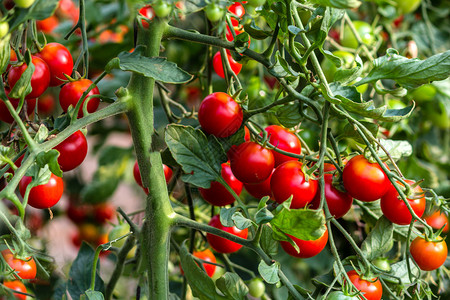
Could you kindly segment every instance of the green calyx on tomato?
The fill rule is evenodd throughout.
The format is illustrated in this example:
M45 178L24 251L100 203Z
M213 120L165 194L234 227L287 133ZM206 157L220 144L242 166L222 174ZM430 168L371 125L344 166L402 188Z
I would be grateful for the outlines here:
M367 23L362 21L357 20L352 22L354 27L355 27L356 31L361 39L362 42L367 45L371 45L375 40L375 36L371 25ZM359 45L358 41L355 36L353 32L348 24L344 28L344 35L341 41L341 45L345 47L356 49Z

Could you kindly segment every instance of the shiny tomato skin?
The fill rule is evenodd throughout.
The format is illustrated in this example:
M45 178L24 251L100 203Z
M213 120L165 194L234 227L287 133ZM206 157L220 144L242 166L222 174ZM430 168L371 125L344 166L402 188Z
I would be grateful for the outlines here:
M239 2L234 2L233 4L228 7L228 11L238 17L238 18L242 18L245 14L245 9L243 5Z
M75 108L77 104L82 95L90 86L93 82L88 79L81 79L76 81L70 82L64 85L61 89L59 96L59 101L62 109L66 113L71 104ZM87 106L87 112L91 113L95 112L99 106L100 100L99 98L91 98ZM86 96L87 97L100 94L98 87L94 87ZM83 109L85 98L79 110L78 114L78 118L83 117Z
M26 293L27 293L27 290L24 284L19 280L15 280L13 281L7 281L3 282L3 284L4 286L17 292ZM13 293L16 299L21 300L26 300L27 298L27 296L22 294L14 293Z
M154 10L151 5L146 5L139 10L139 14L150 20L151 20L155 17L155 13ZM149 28L149 24L148 21L144 20L142 20L142 26L145 28Z
M58 177L52 173L50 179L47 184L41 185L36 186L31 189L28 200L28 204L34 208L43 209L49 208L55 205L60 199L63 193L64 188L64 184L62 178ZM32 178L28 176L24 176L20 181L19 186L19 190L23 198L25 194L26 188L32 180Z
M348 161L343 170L343 181L345 189L352 197L365 202L369 202L374 201L382 197L387 191L391 185L390 181L379 165L376 163L371 163L362 155L357 155Z
M239 244L213 234L207 232L206 237L210 246L217 252L222 253L233 253L238 251L243 246ZM218 215L213 216L208 224L209 225L237 236L246 239L248 235L248 229L246 228L242 230L239 229L235 226L231 227L227 227L223 225L220 221L220 216Z
M336 219L340 218L346 214L351 208L353 202L353 198L349 195L338 190L334 187L332 183L333 179L333 174L324 174L325 186L325 198L329 210L331 215ZM320 189L318 188L317 192L314 198L311 203L311 209L317 209L320 204Z
M300 250L299 254L294 247L287 241L280 241L280 243L285 252L290 255L299 258L309 258L315 256L321 252L325 247L327 243L328 239L328 228L321 237L315 240L302 240L289 235L288 236L296 243Z
M142 187L144 191L148 194L149 193L148 188L144 188L143 185L141 175L139 168L139 166L137 161L136 159L133 170L133 175L137 184ZM164 164L163 165L163 169L165 177L166 183L168 184L172 178L173 172L171 168Z
M223 78L225 77L220 50L214 55L213 60L213 67L216 73L219 77ZM233 72L237 75L239 74L242 68L242 64L239 63L235 61L231 55L232 54L226 53L230 66Z
M207 96L202 102L199 108L198 117L199 122L203 130L208 133L220 138L224 138L232 135L240 128L243 120L243 112L240 106L232 97L225 93L221 92L216 92Z
M431 271L437 269L445 263L448 254L448 250L446 242L439 237L437 237L438 241L427 241L423 237L419 236L412 241L410 248L410 252L413 258L421 270L427 271Z
M228 156L230 160L231 169L236 178L242 182L250 184L255 183L260 183L266 180L272 173L274 166L274 159L272 151L254 142L245 142L237 146L232 147L228 152Z
M1 253L4 259L9 266L13 269L14 269L17 274L18 277L22 279L34 279L36 276L36 264L34 258L30 257L25 260L17 259L9 249L4 249Z
M60 166L62 171L66 172L74 169L78 167L83 162L87 155L88 150L88 146L87 139L81 131L77 131L74 133L65 140L55 147L54 149L58 150L60 154L58 158L58 162Z
M202 251L194 251L193 255L198 258L205 261L213 263L217 263L216 258L210 249L206 249ZM207 263L203 263L202 265L206 272L209 277L213 276L216 269L216 265L211 264ZM181 272L183 273L182 269Z
M46 93L40 96L38 100L38 112L40 116L48 116L52 114L54 112L56 104L56 101L53 95L48 93Z
M14 119L10 113L3 100L0 100L0 121L10 124L14 122ZM27 104L27 113L29 117L34 111L36 103L36 99L28 99L30 100L26 100ZM17 99L9 99L14 108L17 108L19 104L19 100Z
M72 71L74 65L72 56L68 49L64 45L57 43L48 43L40 52L35 55L39 57L44 60L47 64L49 68L50 72L50 86L57 86L63 83L62 79L63 80L67 80L64 74L71 75Z
M296 135L290 132L284 128L278 125L271 125L265 128L265 130L270 137L269 142L274 146L281 150L291 153L296 154L301 154L301 144L299 140ZM296 158L292 157L279 153L275 151L272 151L275 161L275 167L276 167L287 161L293 160L297 160Z
M446 234L449 230L449 223L447 215L444 212L436 211L429 215L424 217L424 218L428 225L429 225L435 229L439 229L443 227L445 225L442 232Z
M50 81L50 71L48 66L45 61L40 58L36 56L32 56L32 62L35 68L31 78L31 83L32 91L24 97L27 99L31 99L39 97L48 88ZM8 75L8 83L11 90L20 78L23 72L27 69L27 65L24 63L18 66L11 67Z
M59 21L57 17L54 15L42 20L36 20L36 25L38 30L42 32L47 34L51 34L55 28L59 25Z
M260 199L266 196L272 197L272 194L270 186L270 182L272 175L275 170L274 168L271 174L267 179L262 182L254 184L248 184L244 183L244 186L248 193L254 197Z
M409 225L412 219L412 216L403 200L399 196L397 191L392 184L387 192L381 199L380 203L381 209L384 215L393 223L400 225ZM426 200L423 191L419 186L414 187L414 196L411 198L421 197L417 199L407 199L412 208L418 217L422 217L425 210ZM414 182L410 180L404 180L409 184L413 184ZM401 186L403 185L399 182L396 183Z
M221 183L215 181L211 183L210 189L199 188L199 191L203 198L209 203L215 206L225 206L231 204L236 200L233 196ZM232 172L231 168L229 163L223 163L222 165L221 174L223 178L234 191L239 196L243 187L243 183L236 178Z
M355 286L364 296L367 300L380 300L382 296L382 285L379 279L375 278L371 281L366 280L362 279L358 273L354 270L352 270L347 272L347 274L350 280ZM363 299L362 297L358 297L358 298Z
M275 169L270 182L272 194L276 203L282 203L288 199L292 195L293 197L290 208L293 209L303 208L312 201L317 192L318 186L317 180L310 179L306 182L302 167L302 163L297 161L289 161L282 164Z

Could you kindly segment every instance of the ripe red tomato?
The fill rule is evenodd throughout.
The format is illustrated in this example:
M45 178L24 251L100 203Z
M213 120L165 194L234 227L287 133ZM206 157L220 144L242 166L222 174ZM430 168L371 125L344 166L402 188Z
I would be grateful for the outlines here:
M276 202L281 203L287 200L292 195L293 197L290 208L295 209L304 207L313 200L318 188L318 182L310 178L307 182L302 169L302 163L298 161L287 161L275 169L270 182L272 194Z
M31 99L39 97L48 87L50 82L50 71L48 66L45 61L40 58L36 56L32 56L32 63L35 68L31 78L31 83L32 91L26 95L25 99ZM27 66L24 62L22 65L11 67L8 76L8 83L11 90L20 78L27 68Z
M0 100L0 121L2 121L10 124L14 122L14 118L11 115L3 100ZM36 99L28 99L30 100L26 100L27 108L27 113L29 117L34 111L36 103ZM16 99L9 99L14 108L17 108L20 100ZM8 95L8 91L6 91L7 93Z
M359 274L354 270L350 270L352 271L347 272L347 274L350 280L354 285L364 296L367 300L380 300L382 296L382 286L380 280L377 279L379 278L375 278L370 281L361 278ZM358 298L362 299L361 297Z
M327 243L328 239L328 230L326 227L326 230L321 237L315 240L302 240L294 237L290 235L288 235L295 243L299 247L300 251L299 254L296 250L288 241L279 241L282 247L286 253L292 256L300 258L309 258L314 256L320 253L325 247Z
M228 11L236 16L236 17L241 18L245 15L245 9L243 5L239 2L234 2L233 4L228 7Z
M77 131L74 133L65 140L55 147L54 149L58 150L60 154L58 158L58 162L60 166L62 171L66 172L74 169L79 166L83 162L86 157L88 150L88 144L85 136L81 131Z
M52 173L50 179L47 184L41 185L36 186L31 189L28 200L28 204L34 208L43 209L49 208L55 205L60 199L63 193L64 188L64 184L62 178L58 177ZM25 192L28 185L32 180L32 178L28 176L24 176L20 181L19 186L19 190L22 197L25 195Z
M210 246L217 252L222 253L233 253L238 251L243 246L239 244L213 234L207 232L206 237ZM228 227L224 226L220 221L220 216L215 214L211 219L208 225L219 229L235 235L242 238L246 239L248 235L248 229L246 228L242 230L238 229L236 226Z
M215 181L211 183L210 189L199 188L199 191L203 198L209 203L215 206L225 206L230 204L234 202L235 200L233 196L221 183ZM230 163L223 163L222 165L221 174L223 178L234 191L239 196L243 187L243 183L238 180L233 174L230 167Z
M27 293L27 290L24 284L19 280L15 280L13 281L7 281L3 282L3 284L4 286L17 292L26 293ZM16 299L21 300L26 300L27 298L27 296L22 294L17 293L13 293Z
M207 263L206 262L217 263L216 258L210 249L206 248L208 249L206 249L202 251L194 251L193 254L196 258L206 261L202 265L208 276L211 277L213 276L216 269L216 265ZM184 274L183 270L180 265L180 270L182 275Z
M444 212L436 211L429 215L424 217L424 218L427 223L428 224L435 229L439 229L443 227L445 225L442 232L447 233L449 230L449 224L447 215Z
M214 55L213 60L213 67L217 75L223 78L225 77L224 72L220 51L219 51ZM231 55L232 54L227 53L227 58L231 68L233 72L237 75L239 74L242 68L242 64L239 63L235 61Z
M64 45L57 43L48 43L40 52L35 55L39 57L44 60L47 64L49 68L50 72L50 86L58 86L64 82L61 80L66 80L64 74L71 75L72 71L74 65L72 56L68 49Z
M83 93L88 89L93 82L88 79L80 79L75 81L67 83L61 89L59 96L59 101L62 109L66 113L70 105L74 107L76 106ZM87 106L87 112L91 113L96 111L99 105L100 99L98 98L91 98ZM87 97L100 94L99 90L96 86L85 96ZM83 115L83 109L85 98L82 104L78 113L78 118L81 118Z
M383 196L387 191L391 185L390 181L379 165L376 163L371 163L362 155L358 155L349 160L349 161L345 166L343 172L343 180L344 186L347 191L352 197L365 202L375 201Z
M274 166L274 159L272 151L254 142L245 142L237 146L233 146L228 152L228 156L230 161L231 170L237 179L244 183L260 183L266 180L272 173Z
M82 223L91 215L92 211L92 206L85 204L81 204L77 203L72 198L70 199L69 200L69 204L67 208L66 213L67 217L76 224L78 224Z
M270 136L269 141L271 144L279 149L290 153L297 154L301 154L301 144L299 140L296 135L290 132L284 128L278 125L271 125L265 128L265 130L268 134ZM298 159L276 152L277 151L272 151L275 161L275 167L276 167L287 161L294 160Z
M30 257L27 258L27 260L17 259L14 255L9 249L6 249L1 252L4 259L9 266L13 269L14 269L18 276L18 278L25 279L34 279L36 276L36 264L34 258Z
M57 17L54 15L42 20L36 20L36 25L38 30L42 32L47 34L51 34L55 28L59 25L59 21Z
M403 225L409 225L412 219L412 216L403 200L399 196L397 191L392 184L387 192L381 199L380 203L381 209L384 215L392 222L396 224ZM423 191L420 186L416 186L413 191L414 193L412 197L413 198L421 197L417 199L413 199L407 198L407 199L412 208L418 217L422 217L425 210L426 200ZM410 180L404 180L409 184L413 184L414 182ZM399 181L397 184L402 185Z
M221 92L217 92L209 95L202 101L198 113L198 119L201 126L204 131L217 137L222 138L230 136L236 132L241 126L243 119L243 112L240 106L232 97L225 93Z
M276 169L273 169L271 174L267 179L260 183L252 184L248 184L244 183L244 186L248 193L254 197L260 199L266 196L272 197L272 194L270 186L270 182L272 175L275 170Z
M437 241L428 241L424 238L418 235L412 242L410 246L410 252L413 258L421 270L430 271L437 269L444 264L448 254L448 250L446 242L441 237L437 237Z
M142 180L138 164L137 160L134 165L133 171L133 175L137 184L142 187L144 191L148 194L148 189L143 187ZM163 169L165 177L165 179L167 184L169 183L172 177L173 172L172 169L164 164L163 165Z
M38 98L38 112L40 116L48 116L52 114L55 109L55 99L53 95L48 93L45 93L45 94Z
M94 206L94 217L96 221L100 224L104 224L113 219L114 216L116 211L114 206L109 203L101 203Z
M151 5L146 5L140 9L139 12L142 16L150 20L151 20L155 17L155 13L154 10ZM148 21L144 20L141 21L143 27L145 28L149 28L149 24Z
M334 216L335 219L341 218L343 216L349 211L351 207L353 202L353 198L349 194L341 192L334 187L332 183L333 179L333 174L324 174L325 186L325 199L327 203L330 214ZM316 194L314 198L311 203L311 208L316 210L319 206L320 202L320 189L318 189Z

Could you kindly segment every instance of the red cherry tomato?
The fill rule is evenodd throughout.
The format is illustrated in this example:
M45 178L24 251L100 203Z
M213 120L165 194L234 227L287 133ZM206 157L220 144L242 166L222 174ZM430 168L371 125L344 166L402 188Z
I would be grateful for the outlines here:
M260 199L264 197L265 196L270 196L271 198L272 194L270 187L270 182L272 175L275 170L274 168L272 172L272 173L267 179L260 183L252 184L244 184L244 186L248 193L254 197Z
M42 32L47 34L51 34L55 28L59 25L59 21L57 17L53 15L43 20L37 20L36 23L37 29Z
M266 180L272 173L274 166L274 160L272 152L268 149L254 142L245 142L237 146L233 146L228 152L228 156L230 161L231 170L237 179L244 183L260 183Z
M38 98L38 112L40 116L48 116L52 114L55 109L55 99L53 95L48 93L45 94Z
M447 246L446 241L437 236L437 241L428 241L422 237L418 235L412 242L410 246L410 252L413 258L421 270L430 271L437 269L444 264L448 254L448 250Z
M79 224L84 222L91 215L92 211L92 206L84 204L80 204L76 203L71 199L70 198L69 203L66 212L67 217L71 220L76 224Z
M194 251L193 254L196 258L206 261L202 265L208 276L211 277L213 276L216 269L216 265L207 263L206 262L217 263L216 258L210 249L206 249L202 251ZM180 265L180 270L182 275L184 274L183 270Z
M387 191L391 184L388 178L381 168L377 163L371 163L362 155L358 155L349 160L349 161L345 166L343 172L343 180L344 186L347 191L352 197L365 202L375 201L383 196Z
M108 203L101 203L94 206L94 217L96 221L100 224L104 224L111 220L112 220L115 215L115 211L116 211L114 206Z
M250 141L251 136L250 133L249 129L246 127L244 127L244 133L245 131L244 136L244 141L246 142Z
M302 169L302 163L297 161L289 161L282 164L275 169L270 182L272 194L276 202L282 203L288 199L292 195L293 197L290 208L296 209L299 208L303 208L313 200L318 188L318 182L310 178L307 182Z
M3 100L0 100L0 121L2 121L10 124L14 122L14 118L11 115ZM26 100L27 108L27 113L29 117L34 111L36 103L36 99L28 99L30 100ZM9 99L14 108L17 108L20 100L16 99Z
M449 224L447 215L444 212L436 211L432 213L432 214L425 217L424 218L427 223L428 224L435 229L439 229L441 228L445 225L444 229L443 227L443 232L446 233L449 231Z
M327 228L321 237L315 240L302 240L294 237L290 235L288 235L295 243L299 248L301 252L297 252L295 248L287 241L279 241L282 247L286 253L292 256L300 258L309 258L315 256L321 252L325 247L327 243L328 239L328 230Z
M32 56L32 63L35 68L31 78L31 83L32 91L26 95L25 99L31 99L39 97L48 87L50 82L50 71L48 66L45 61L40 58L36 56ZM27 66L24 62L22 65L11 67L8 76L8 83L11 90L20 78L27 68Z
M224 72L220 51L219 51L214 55L213 60L213 67L217 75L223 78L225 77ZM232 54L227 53L227 58L231 68L233 72L237 75L239 74L242 68L242 64L239 63L235 61L231 55Z
M243 5L239 2L234 2L233 4L228 7L228 11L236 16L236 17L241 18L245 15L245 9Z
M12 252L8 249L6 249L1 252L4 259L9 266L17 273L18 277L18 278L25 279L34 279L36 276L36 265L35 261L32 257L28 257L27 260L23 260L16 258Z
M58 162L60 166L62 171L66 172L74 169L78 167L83 162L86 157L88 150L88 144L85 136L81 131L77 131L74 133L65 140L55 147L54 149L58 150L60 154L58 158Z
M13 280L15 281L5 281L3 284L4 286L17 292L26 293L27 293L27 290L25 286L22 282L18 280ZM27 296L22 294L17 293L13 293L16 299L21 300L26 300L27 298Z
M138 164L137 160L134 165L133 171L133 175L137 184L142 187L147 194L149 193L148 189L143 187L142 180ZM173 172L172 169L164 164L163 165L163 169L165 177L165 178L167 185L170 181L172 177Z
M64 85L61 89L59 96L59 101L62 109L66 113L71 104L75 108L77 104L82 95L90 86L93 82L88 79L81 79L76 81L70 82ZM96 111L99 105L100 99L98 98L91 98L87 106L87 112L92 113ZM100 94L99 89L95 87L87 94L86 98L92 95L96 95ZM82 104L78 113L78 118L81 118L83 115L83 109L85 98Z
M35 55L39 57L44 60L47 64L49 68L50 72L50 86L58 86L64 82L61 80L66 80L64 74L71 75L72 71L74 65L72 56L68 49L64 45L57 43L48 43L40 52Z
M382 296L382 286L380 280L377 279L379 278L375 278L369 281L361 278L359 274L354 270L350 270L352 271L347 272L347 274L350 280L353 284L364 296L367 300L380 300ZM359 299L364 299L361 297L359 297Z
M353 198L349 195L338 190L334 187L332 183L333 179L333 174L324 174L325 186L325 198L329 210L331 215L333 215L335 219L341 218L343 216L349 211L351 207L353 202ZM318 189L316 194L311 204L311 209L318 209L320 202L320 189Z
M403 200L399 196L397 191L392 184L386 194L382 196L380 203L381 209L384 215L392 222L399 225L409 225L412 219L412 216ZM426 200L423 191L420 186L416 186L413 191L414 195L413 194L412 198L420 197L416 199L411 199L407 198L408 202L418 217L422 217L425 210ZM414 182L410 180L404 180L409 184L413 184ZM399 181L397 184L402 185Z
M211 183L210 189L199 188L199 192L206 201L215 206L225 206L230 204L234 202L235 200L233 196L221 183L215 181ZM226 183L234 190L237 195L240 195L243 185L233 174L230 167L230 163L223 163L222 165L221 174Z
M154 10L151 5L146 5L140 9L139 12L142 16L150 20L151 20L155 17L155 13ZM148 21L144 20L141 21L143 27L145 28L149 28L149 24Z
M243 246L239 244L213 234L207 233L206 237L210 246L217 252L222 253L233 253L238 251ZM211 218L209 225L211 226L227 232L235 235L242 238L246 239L248 235L248 229L246 228L242 230L238 229L236 226L228 227L224 226L220 221L220 215L216 215Z
M232 97L225 93L221 92L217 92L209 95L202 101L198 113L199 123L204 131L217 137L222 138L230 136L236 132L241 126L243 118L243 112L240 106Z
M265 130L268 134L270 136L269 141L271 144L281 150L295 154L301 154L301 144L299 140L296 135L292 133L280 126L276 125L271 125L267 127L266 126ZM287 161L294 160L298 159L276 152L277 151L272 151L275 161L275 167L278 166Z
M43 209L49 208L55 205L60 199L63 193L64 188L64 184L62 178L58 177L52 173L49 182L46 184L36 186L31 189L28 200L28 204L34 208ZM25 194L26 189L28 185L32 180L32 178L28 176L24 176L21 180L19 184L19 190L23 198Z

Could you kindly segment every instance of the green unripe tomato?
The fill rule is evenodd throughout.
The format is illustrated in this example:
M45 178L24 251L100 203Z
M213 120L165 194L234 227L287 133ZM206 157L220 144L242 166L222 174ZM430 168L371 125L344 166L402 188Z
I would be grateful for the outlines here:
M9 24L6 22L0 22L0 39L1 39L7 35L9 30Z
M256 298L259 298L263 296L265 292L265 285L263 281L259 278L253 278L248 285L250 295Z
M209 21L210 20L212 22L216 22L218 21L224 16L225 12L224 8L215 4L216 3L209 3L205 8L205 13Z
M407 14L416 10L420 4L421 2L421 0L392 0L397 4L396 7L397 11L399 15Z
M427 102L425 108L426 117L436 126L442 129L450 128L450 101L444 101L437 99L435 100L437 101Z
M367 23L362 21L357 20L352 22L361 39L363 43L369 45L375 41L375 37L371 25ZM347 23L344 29L344 35L341 41L341 45L345 47L357 49L358 45L358 41L350 28Z
M354 60L355 58L353 54L349 52L345 51L335 51L331 53L341 59L341 67L347 69L349 69L355 66L354 64ZM338 69L334 63L330 60L325 57L321 64L322 69L327 80L327 81L331 82L334 81L334 77L336 72Z
M376 266L376 267L384 271L389 272L391 270L391 266L387 259L383 257L380 257L371 262Z
M396 99L389 99L388 102L388 107L391 109L401 109L406 107L406 104L401 101L402 100Z
M328 295L326 299L329 300L350 300L359 299L358 297L354 296L350 296L345 294L341 291L334 291Z
M108 236L108 240L109 242L118 238L130 232L130 225L127 223L123 223L116 226L109 232ZM126 238L124 238L118 241L113 244L114 247L120 248L124 245Z
M17 7L24 8L28 8L36 1L34 0L14 0L15 3Z
M156 16L160 18L162 18L166 17L170 14L172 10L172 6L168 3L165 1L158 1L152 5L153 8Z
M430 84L425 84L412 91L410 94L412 97L412 99L419 103L421 102L425 102L433 100L437 92L436 88L434 85Z
M261 6L265 4L266 0L248 0L248 5L252 6L253 7L257 7Z

